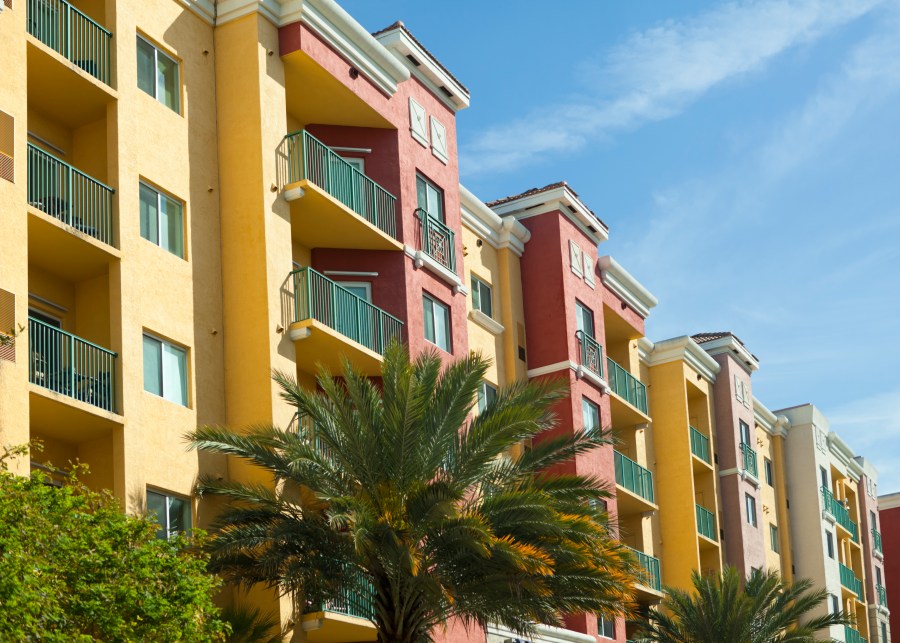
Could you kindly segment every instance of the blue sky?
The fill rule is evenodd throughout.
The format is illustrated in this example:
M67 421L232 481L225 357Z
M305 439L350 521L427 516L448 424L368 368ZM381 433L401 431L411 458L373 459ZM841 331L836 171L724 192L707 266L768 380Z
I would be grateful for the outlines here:
M754 378L754 394L772 409L810 402L819 406L854 450L870 459L880 471L880 494L900 490L900 82L900 0L765 0L726 2L535 2L481 2L429 3L406 1L338 0L364 27L375 31L399 18L472 91L472 106L458 115L462 182L484 201L565 179L612 229L601 253L613 255L660 299L646 326L651 340L712 330L732 330L759 356L762 366Z

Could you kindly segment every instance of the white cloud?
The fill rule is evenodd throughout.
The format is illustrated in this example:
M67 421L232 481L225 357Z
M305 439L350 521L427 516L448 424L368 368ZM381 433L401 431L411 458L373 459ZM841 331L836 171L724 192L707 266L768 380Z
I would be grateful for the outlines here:
M729 2L688 20L667 22L635 35L613 49L595 68L604 85L614 87L617 94L605 98L600 96L550 105L512 122L490 129L474 142L463 147L463 170L468 173L511 170L543 156L571 151L617 130L635 127L645 122L665 119L682 111L688 104L723 82L763 68L773 58L793 47L814 42L829 32L862 16L884 0L757 0Z

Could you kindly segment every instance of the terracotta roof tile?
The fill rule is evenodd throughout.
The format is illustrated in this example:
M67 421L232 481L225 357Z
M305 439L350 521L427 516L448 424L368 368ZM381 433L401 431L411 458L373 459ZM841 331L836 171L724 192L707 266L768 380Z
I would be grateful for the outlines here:
M712 332L700 333L692 335L692 339L698 344L702 344L708 342L717 340L729 336L733 337L738 343L750 352L751 356L758 361L758 358L753 354L742 340L733 333L729 331L724 331L720 332Z
M485 203L490 208L523 198L542 193L547 192L563 187L567 188L580 201L578 194L570 187L566 181L560 181L552 183L540 188L532 188L516 195L512 195ZM607 230L609 229L606 223L592 210L585 205L585 207L592 216Z
M398 20L387 27L372 33L372 37L376 37L380 35L399 28L430 57L437 66L442 70L469 95L469 91L467 87L434 56L410 31L403 22Z

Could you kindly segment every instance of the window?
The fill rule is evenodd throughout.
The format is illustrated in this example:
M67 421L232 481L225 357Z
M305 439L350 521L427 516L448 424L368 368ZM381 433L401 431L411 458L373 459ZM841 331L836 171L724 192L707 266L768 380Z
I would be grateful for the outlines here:
M888 643L887 626L883 620L880 624L881 640L882 643Z
M832 594L828 596L830 596L831 602L830 600L831 608L831 613L835 614L841 611L840 608L840 604L838 596Z
M613 639L615 638L615 621L601 616L598 620L598 635L601 637Z
M14 118L10 115L0 111L0 178L4 179L10 182L14 182Z
M770 524L770 540L771 550L776 553L779 553L779 541L778 528L774 524Z
M745 494L745 502L747 518L747 522L754 527L757 526L757 522L756 503L754 498L749 494Z
M428 133L425 108L411 97L409 99L410 123L410 130L412 137L425 147L428 147Z
M576 301L576 318L577 330L582 331L589 337L595 338L594 315L591 309L587 307L580 302Z
M191 506L189 500L168 495L147 489L147 505L148 513L153 514L161 527L155 536L159 539L167 539L182 533L188 533L191 529Z
M492 291L491 286L474 275L472 275L471 280L472 302L473 308L483 313L489 317L492 317Z
M600 415L598 406L586 398L582 398L583 420L583 430L586 432L598 431L600 428Z
M479 414L484 412L497 398L497 388L488 383L483 381L479 387L477 397L477 406Z
M764 458L765 481L770 487L774 487L774 482L773 467L772 462L768 458Z
M187 406L187 354L185 350L167 342L145 334L143 338L144 386L145 391L155 394L182 406Z
M821 487L828 489L829 487L827 470L823 467L820 466L820 471Z
M740 436L741 444L750 445L750 429L748 424L742 420L739 420L739 424Z
M417 174L416 180L417 192L417 206L425 211L434 219L436 219L443 223L445 222L443 204L443 191L422 176Z
M371 283L367 282L336 282L339 286L359 298L368 303L372 303L371 290Z
M435 345L447 352L451 352L450 317L450 312L448 307L427 295L423 295L424 317L424 325L425 339Z
M830 532L826 531L826 548L828 557L834 559L835 557L833 536Z
M876 566L875 568L876 574L876 585L883 585L882 578L882 572L881 568Z
M143 238L165 249L179 257L184 259L184 242L183 206L180 202L141 182L140 187L140 231Z
M870 510L870 517L871 529L878 530L877 518L877 514L874 511Z
M138 35L137 40L137 71L139 88L176 112L180 113L180 95L179 64L175 59L162 52L143 38Z

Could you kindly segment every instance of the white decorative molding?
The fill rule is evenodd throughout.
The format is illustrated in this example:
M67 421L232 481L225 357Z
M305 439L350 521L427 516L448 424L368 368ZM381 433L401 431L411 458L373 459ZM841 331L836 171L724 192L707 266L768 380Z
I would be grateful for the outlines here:
M760 482L758 478L745 469L737 467L719 471L719 477L724 477L730 475L737 475L742 479L746 481L756 489L760 489Z
M256 12L280 28L299 21L308 27L341 56L368 78L382 91L390 95L396 93L398 84L410 78L410 72L403 63L397 60L396 55L381 44L351 16L333 0L217 0L214 5L213 0L180 0L181 3L210 24L219 26Z
M752 400L754 415L754 420L757 425L770 435L784 438L788 437L786 428L791 426L790 420L783 415L777 416L763 404L754 396Z
M452 286L454 294L460 294L468 295L469 291L463 284L459 277L456 273L451 271L439 263L424 251L417 250L405 244L404 249L405 254L411 258L416 268L426 268L432 272Z
M556 363L528 370L526 374L529 378L536 377L556 372L567 370L573 371L579 379L585 379L593 384L597 387L604 393L610 393L610 388L605 380L585 367L570 360L566 360Z
M574 192L566 185L561 186L548 190L535 192L510 201L505 201L494 206L492 210L501 216L509 215L521 220L556 210L561 212L566 216L596 245L608 239L608 229L580 200Z
M542 624L534 624L535 635L529 640L533 643L597 643L597 637L570 630ZM491 624L486 627L489 642L495 637L503 641L509 639L513 640L522 639L522 635L499 625Z
M412 97L409 97L409 109L410 131L412 137L424 147L429 147L427 117L425 108Z
M604 393L608 394L611 390L605 379L595 373L582 365L578 365L576 372L577 376L581 379L585 379L592 383Z
M602 284L619 297L642 317L646 318L649 314L650 310L658 304L657 298L648 291L645 287L610 256L602 256L597 261L597 265L600 270Z
M311 334L311 328L307 326L300 328L293 328L289 330L288 334L289 338L293 341L297 341L308 338Z
M301 187L287 189L282 192L284 199L289 202L297 200L305 196L305 189Z
M720 368L719 364L696 344L690 336L682 336L652 343L652 350L647 356L646 363L651 366L682 360L710 383L714 383Z
M711 355L727 354L740 364L743 369L749 373L751 373L759 369L759 362L756 357L749 352L744 345L740 342L732 335L727 335L721 338L702 343L701 347Z
M462 223L493 247L500 249L511 249L519 258L523 254L525 245L531 238L530 231L526 228L513 217L500 217L466 188L460 185Z
M900 492L889 493L878 497L878 504L879 510L894 509L900 507Z
M505 329L503 325L481 311L476 309L469 310L469 318L475 323L479 325L495 336L503 333Z
M392 29L379 33L375 37L379 43L392 53L402 65L448 107L455 112L469 106L470 98L468 90L463 86L428 52L421 46L401 24Z
M432 154L446 165L449 161L448 144L446 127L432 115L430 118L431 144Z

